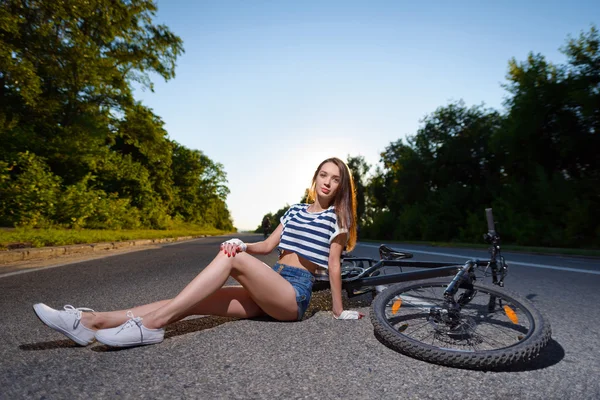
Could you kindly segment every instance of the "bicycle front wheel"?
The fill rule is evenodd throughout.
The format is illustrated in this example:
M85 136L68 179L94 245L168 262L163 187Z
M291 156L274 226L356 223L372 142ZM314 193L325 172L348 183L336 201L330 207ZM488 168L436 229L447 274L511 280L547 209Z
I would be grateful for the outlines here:
M552 336L550 324L531 302L502 288L476 282L471 289L461 287L454 297L461 305L460 310L450 310L444 299L444 292L449 284L448 280L436 279L396 284L377 296L372 304L371 320L376 334L388 346L409 356L429 362L454 367L476 369L490 369L526 361L536 357Z

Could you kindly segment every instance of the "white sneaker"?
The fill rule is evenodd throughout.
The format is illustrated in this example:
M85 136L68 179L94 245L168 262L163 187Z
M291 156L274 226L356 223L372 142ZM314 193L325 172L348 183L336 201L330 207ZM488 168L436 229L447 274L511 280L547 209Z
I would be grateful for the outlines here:
M135 317L131 311L127 311L127 315L130 319L126 322L118 327L98 330L95 335L96 339L100 342L107 345L117 347L129 347L159 343L163 341L165 331L163 328L155 329L149 329L143 326L142 321L142 317Z
M88 308L75 308L70 305L64 305L64 311L56 310L42 303L38 303L33 306L34 311L38 317L43 323L61 333L82 346L86 346L94 341L95 331L87 328L81 322L82 311L89 311L93 312L93 310Z

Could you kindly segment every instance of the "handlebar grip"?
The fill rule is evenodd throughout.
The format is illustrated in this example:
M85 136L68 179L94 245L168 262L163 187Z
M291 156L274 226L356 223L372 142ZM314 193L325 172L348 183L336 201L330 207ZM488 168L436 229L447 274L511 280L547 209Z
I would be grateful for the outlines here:
M488 229L489 232L491 233L495 233L495 226L492 212L492 208L486 208L485 210L486 214Z

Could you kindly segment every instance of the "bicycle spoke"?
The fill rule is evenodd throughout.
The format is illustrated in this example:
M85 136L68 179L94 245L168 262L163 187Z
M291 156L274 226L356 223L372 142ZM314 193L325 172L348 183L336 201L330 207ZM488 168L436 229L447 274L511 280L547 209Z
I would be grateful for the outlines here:
M416 328L411 331L407 333L403 333L407 336L410 336L411 334L420 330L425 326L428 326L429 324L429 322L428 321L424 321L421 325L417 326Z
M426 280L416 283L399 284L374 300L373 322L376 329L390 346L406 354L444 365L479 368L496 366L518 361L524 361L546 344L550 336L550 329L545 324L543 317L529 301L493 285L475 282L471 288L462 287L454 294L453 299L446 299L444 294L449 282L441 278L437 280ZM460 307L454 308L453 301Z
M427 296L420 294L421 289L417 289L413 291L411 291L415 293L414 294L410 294L411 292L406 292L409 293L404 295L414 298L417 298L429 301L430 302L437 306L441 306L441 304L443 304L443 296L442 296L438 293L433 292L433 290L430 286L429 291L431 292L431 296L427 295ZM440 303L441 300L442 303Z
M496 331L500 332L507 337L510 338L514 339L516 333L518 333L522 335L526 335L529 331L529 328L526 327L521 325L516 325L512 326L512 329L507 327L501 326L498 324L493 324L488 322L485 326L488 326ZM522 332L517 328L520 328L526 332Z
M467 303L460 312L460 325L453 328L443 326L446 322L433 322L429 320L430 311L433 307L444 311L445 307L444 291L446 286L425 286L412 289L399 295L388 302L385 308L387 319L394 324L396 331L400 334L418 341L430 343L433 347L437 341L441 348L457 349L467 349L474 352L499 349L511 346L529 331L528 327L508 320L504 309L496 307L492 312L488 311L489 296L497 296L482 290ZM521 308L501 297L497 299L511 307L519 317L519 320L527 321L526 316L522 315ZM402 302L400 308L396 308L394 313L394 304L398 299ZM420 312L414 313L415 310L424 310L426 314ZM463 293L459 292L454 296L458 297ZM439 327L434 326L439 323Z
M429 287L429 291L431 292L431 297L434 299L440 299L444 297L440 296L440 293L438 293L434 292L433 287Z
M508 336L509 336L516 331L523 334L528 332L529 328L519 324L519 325L515 324L506 326L503 325L506 324L511 324L512 322L497 321L500 323L495 324L491 324L489 325L493 325L494 329ZM526 332L520 332L520 330L524 330Z
M495 349L500 348L507 347L507 343L503 343L493 339L492 337L486 336L481 335L477 333L474 333L474 336L479 338L482 342L488 344L491 349ZM492 342L496 343L498 345L494 345ZM509 345L510 345L515 342L511 342Z
M431 331L426 331L426 333L424 336L416 337L412 338L415 340L418 340L424 342L428 338L432 336L435 338L435 332Z

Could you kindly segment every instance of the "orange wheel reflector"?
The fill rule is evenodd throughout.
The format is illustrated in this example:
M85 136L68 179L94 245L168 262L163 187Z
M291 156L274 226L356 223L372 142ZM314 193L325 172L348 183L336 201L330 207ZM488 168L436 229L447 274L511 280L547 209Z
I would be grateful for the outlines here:
M398 328L398 332L403 332L408 328L408 324L404 324Z
M392 314L396 314L400 308L402 304L402 301L400 297L399 299L395 300L392 306Z
M519 323L518 322L518 317L513 309L508 306L509 305L504 305L504 310L508 318L515 324Z

